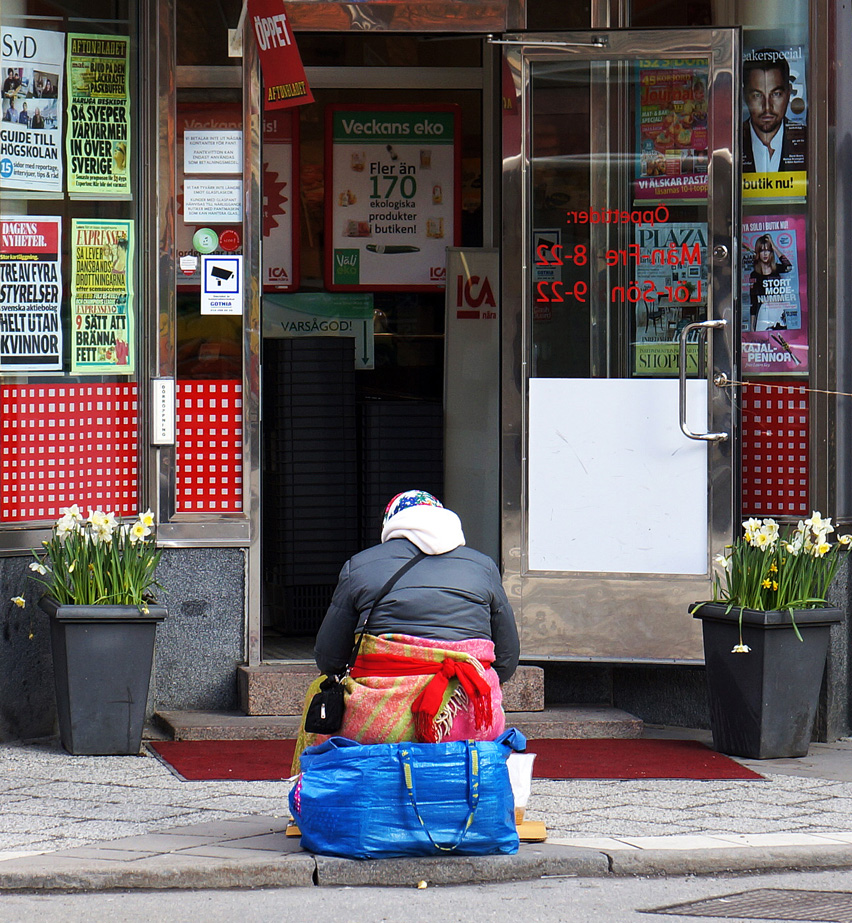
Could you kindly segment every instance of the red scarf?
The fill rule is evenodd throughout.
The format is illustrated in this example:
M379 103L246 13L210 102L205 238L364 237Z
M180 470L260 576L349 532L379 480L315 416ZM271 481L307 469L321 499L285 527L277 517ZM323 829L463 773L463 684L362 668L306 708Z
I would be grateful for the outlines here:
M438 743L438 732L435 721L450 679L456 677L472 705L475 727L479 730L490 726L492 722L491 690L488 683L474 665L466 661L447 657L442 662L421 660L404 656L373 654L359 654L350 674L353 679L370 676L400 676L434 674L433 678L411 706L415 722L415 730L419 741ZM491 666L490 662L480 661L486 669Z

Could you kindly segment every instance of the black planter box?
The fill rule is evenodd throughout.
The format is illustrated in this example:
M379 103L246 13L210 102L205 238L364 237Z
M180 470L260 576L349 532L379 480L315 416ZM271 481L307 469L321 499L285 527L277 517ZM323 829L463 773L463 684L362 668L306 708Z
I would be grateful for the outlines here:
M164 607L150 604L146 614L134 606L86 606L60 605L51 597L44 597L39 604L49 617L60 737L63 746L69 753L77 755L136 755L140 752L157 626L168 614Z
M727 611L727 603L705 602L692 612L702 622L710 718L715 750L726 754L756 759L806 757L811 740L827 653L831 625L841 621L842 612L835 608L794 610L795 621L803 640L798 639L793 629L790 612L782 610L742 610L742 642L750 648L750 653L733 653L732 649L739 641L740 607Z

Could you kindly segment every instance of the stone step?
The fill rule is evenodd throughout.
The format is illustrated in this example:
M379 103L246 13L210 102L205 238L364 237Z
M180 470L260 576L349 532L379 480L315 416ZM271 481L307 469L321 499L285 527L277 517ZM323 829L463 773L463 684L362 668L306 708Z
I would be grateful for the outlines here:
M266 663L258 666L239 666L238 671L239 706L248 716L300 716L303 709L307 687L318 676L314 664ZM535 712L544 710L544 670L540 667L521 664L511 679L503 685L504 711L509 712Z
M621 710L605 706L583 705L547 708L541 711L508 713L506 725L517 727L529 738L637 738L643 735L643 721ZM157 720L165 735L174 740L267 739L295 738L298 733L300 720L299 716L251 716L238 712L164 711L156 712Z

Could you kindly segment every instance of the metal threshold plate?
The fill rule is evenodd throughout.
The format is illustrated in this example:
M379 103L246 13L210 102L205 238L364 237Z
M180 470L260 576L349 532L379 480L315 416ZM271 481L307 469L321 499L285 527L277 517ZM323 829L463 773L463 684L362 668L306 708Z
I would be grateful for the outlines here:
M790 889L759 889L658 908L641 912L686 916L766 920L787 920L808 923L823 921L830 923L852 923L852 892L838 891L814 891Z

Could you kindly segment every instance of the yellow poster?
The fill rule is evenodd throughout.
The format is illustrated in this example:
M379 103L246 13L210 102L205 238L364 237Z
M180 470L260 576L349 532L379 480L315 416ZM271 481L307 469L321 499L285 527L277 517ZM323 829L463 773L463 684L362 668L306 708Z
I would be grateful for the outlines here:
M132 220L72 219L71 338L72 375L126 375L134 372L134 309L132 279L134 228Z
M130 108L128 79L129 63L129 37L69 34L67 49L68 127L66 138L66 149L68 172L68 193L130 195Z

